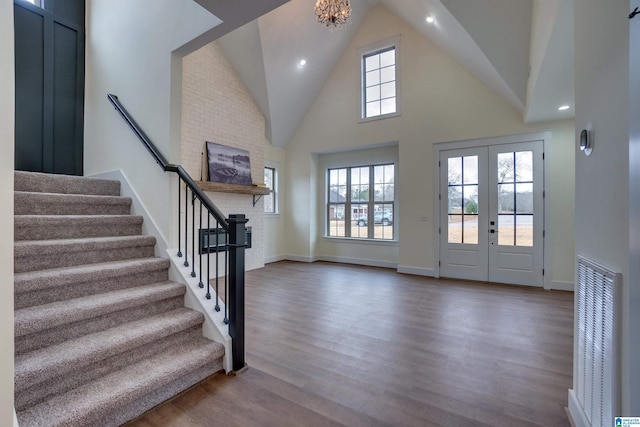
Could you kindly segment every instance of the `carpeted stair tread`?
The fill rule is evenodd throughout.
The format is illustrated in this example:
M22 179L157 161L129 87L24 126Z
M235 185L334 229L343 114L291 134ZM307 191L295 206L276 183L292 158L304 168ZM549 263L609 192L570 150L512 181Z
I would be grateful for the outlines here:
M83 385L66 393L58 395L33 407L18 413L19 425L34 426L104 425L104 420L117 418L118 409L157 391L161 387L177 380L194 370L207 365L218 363L224 352L223 345L201 338L191 343L162 353L152 358L139 362Z
M15 393L14 403L16 411L21 411L38 404L56 395L63 394L84 384L143 360L174 348L178 348L202 336L202 325L198 324L189 329L178 332L146 345L133 348L89 365L84 365L82 369L70 371L61 376L56 376Z
M14 220L14 240L18 241L29 240L42 240L113 236L136 235L141 234L141 228L143 221L142 216L126 215L17 215Z
M138 347L149 345L155 341L202 324L204 317L201 312L181 308L174 311L123 324L113 328L67 341L57 345L44 348L16 357L15 364L15 386L17 392L55 377L63 376L69 373Z
M85 297L16 310L14 317L14 332L17 337L65 325L138 306L185 294L186 289L182 283L167 282L141 286L135 288L113 291L102 294Z
M184 307L186 285L169 280L170 260L156 257L154 236L143 236L143 217L131 215L132 198L120 196L120 181L16 171L14 177L14 341L15 387L14 406L21 426L119 426L204 379L223 370L224 346L202 337L204 314Z
M118 325L155 315L164 313L184 307L184 295L181 294L156 301L145 301L141 304L118 311L111 312L101 315L93 316L70 324L66 323L62 325L44 330L39 330L33 333L21 336L15 336L14 345L14 354L20 355L46 347L56 345L68 340L109 329Z
M168 280L169 260L164 258L148 257L141 258L52 269L32 271L14 274L14 306L16 310L63 300L79 298L85 296L160 282Z
M65 194L28 192L14 191L14 215L126 215L130 214L130 210L132 201L129 197L97 195Z
M108 195L117 196L120 194L120 182L116 180L99 179L95 178L31 172L15 171L14 176L14 187L15 191L41 192L55 193L78 194Z
M75 283L80 283L92 280L103 280L127 274L133 274L158 270L169 269L170 261L165 258L154 258L141 258L67 267L18 273L14 274L14 294L17 295L34 291L65 286Z
M132 246L146 246L155 244L155 237L142 235L140 236L111 236L96 238L55 239L47 240L34 240L14 242L14 252L16 256L20 256L39 255L64 251L82 252L97 249L114 249Z
M20 241L14 242L14 269L15 273L53 268L127 259L154 256L155 237L151 236L140 235L138 236L119 236L67 239L39 240Z
M134 419L164 402L169 400L192 386L213 376L222 373L222 359L214 363L205 365L194 370L175 380L136 400L132 401L118 411L113 413L111 417L105 417L100 419L101 427L118 426L124 425L126 422ZM216 424L221 425L220 420L216 418ZM213 425L213 420L209 419L208 423Z

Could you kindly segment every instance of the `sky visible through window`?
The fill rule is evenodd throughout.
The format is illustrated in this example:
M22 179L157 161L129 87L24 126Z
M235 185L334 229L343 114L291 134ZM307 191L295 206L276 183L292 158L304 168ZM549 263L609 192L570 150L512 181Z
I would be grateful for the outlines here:
M395 46L387 49L368 54L363 56L363 86L364 118L367 118L396 113L396 63Z

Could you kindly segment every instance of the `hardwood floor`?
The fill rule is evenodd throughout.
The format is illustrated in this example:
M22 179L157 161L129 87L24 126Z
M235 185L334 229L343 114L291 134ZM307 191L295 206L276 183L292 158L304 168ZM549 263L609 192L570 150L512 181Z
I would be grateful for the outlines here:
M573 293L530 288L434 279L399 274L392 270L318 262L311 264L279 262L248 273L246 281L246 341L249 369L238 377L216 376L137 419L129 426L530 426L569 426L564 410L572 380Z

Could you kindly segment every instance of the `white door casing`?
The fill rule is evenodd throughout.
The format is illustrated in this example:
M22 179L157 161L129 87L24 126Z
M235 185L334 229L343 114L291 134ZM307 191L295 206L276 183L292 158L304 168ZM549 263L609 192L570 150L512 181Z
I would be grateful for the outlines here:
M439 275L445 277L536 286L543 286L544 250L544 140L534 140L522 138L525 142L512 142L518 138L511 137L494 140L482 140L486 145L476 144L466 148L463 143L438 144L439 186Z

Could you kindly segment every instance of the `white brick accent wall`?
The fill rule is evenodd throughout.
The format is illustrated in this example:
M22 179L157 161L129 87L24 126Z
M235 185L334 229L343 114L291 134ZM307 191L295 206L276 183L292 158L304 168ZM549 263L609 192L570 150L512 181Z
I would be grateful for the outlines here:
M214 42L183 58L182 142L181 163L194 180L207 180L206 141L212 142L249 151L253 184L262 183L264 174L265 119L260 110L227 60L218 45ZM258 202L254 208L252 196L224 193L211 193L206 193L218 208L226 215L233 214L245 214L250 220L247 225L252 227L252 248L246 251L246 270L258 268L264 266L264 228L263 201ZM196 209L196 222L199 213Z

